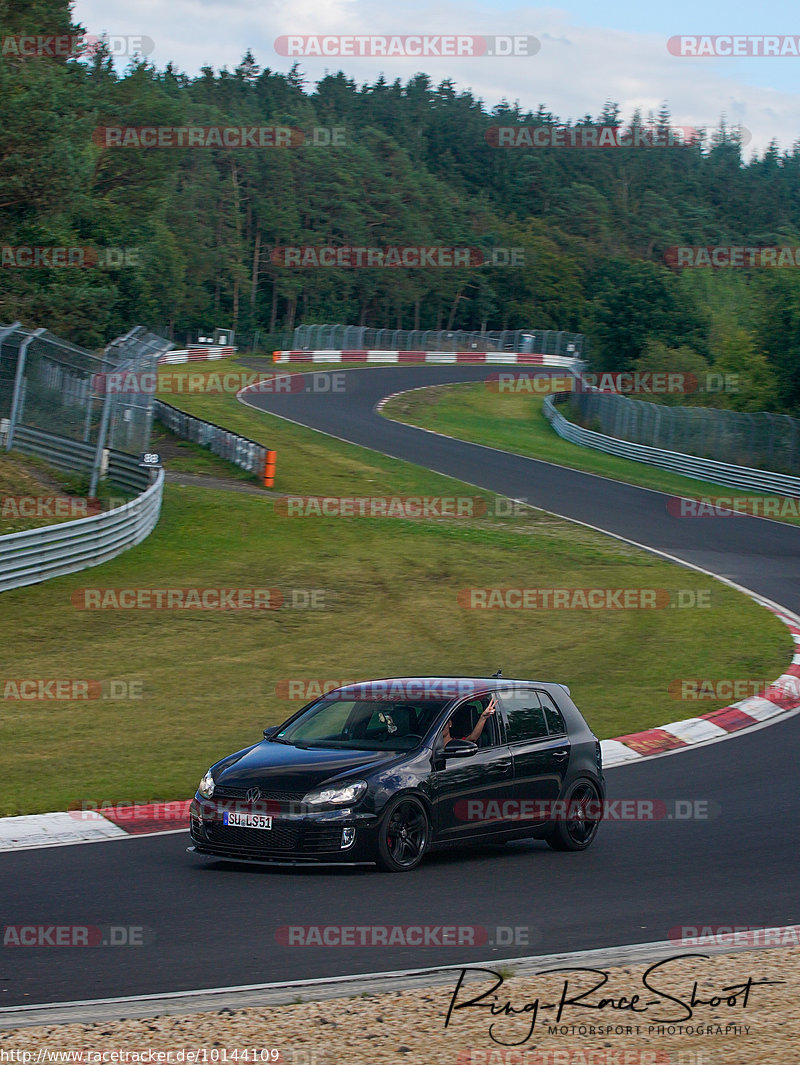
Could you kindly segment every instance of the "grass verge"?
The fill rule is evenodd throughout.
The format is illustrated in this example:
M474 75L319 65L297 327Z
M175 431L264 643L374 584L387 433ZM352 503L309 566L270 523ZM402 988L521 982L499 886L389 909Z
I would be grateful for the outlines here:
M542 411L544 396L492 391L481 382L438 386L406 393L390 400L383 409L383 414L394 420L434 430L447 435L524 455L674 495L703 498L765 500L769 509L757 511L791 524L800 524L800 500L757 492L747 492L684 476L580 446L560 438L550 426Z
M80 519L96 512L88 503L88 479L63 473L50 467L38 457L3 451L0 455L0 536ZM104 503L106 496L99 494L99 505ZM104 493L110 492L110 486L103 485Z
M598 735L606 737L712 710L721 703L681 703L670 696L670 683L684 676L774 678L792 654L791 639L776 618L721 584L591 531L534 511L496 518L488 492L489 513L479 518L424 520L280 517L271 498L168 484L161 522L146 542L101 567L3 595L0 634L3 699L0 703L0 813L7 815L67 808L82 801L142 801L188 797L210 762L257 739L263 727L280 721L299 705L282 697L281 681L316 678L340 680L398 674L491 673L565 681ZM169 401L278 449L280 489L306 495L476 495L474 488L245 408L231 396L199 395ZM73 592L86 588L281 588L290 600L293 589L322 592L322 610L234 611L79 610L72 603ZM688 601L708 594L707 608L647 610L467 610L458 603L463 588L488 587L664 588ZM97 680L104 698L66 702L9 698L9 681L20 678Z

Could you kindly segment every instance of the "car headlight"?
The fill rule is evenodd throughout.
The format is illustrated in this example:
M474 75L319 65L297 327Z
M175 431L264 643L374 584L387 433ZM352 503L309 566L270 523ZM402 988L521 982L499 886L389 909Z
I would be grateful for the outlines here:
M314 789L304 796L303 803L314 806L329 805L341 805L352 804L358 801L366 791L368 786L366 781L355 781L339 785L330 786Z
M210 770L202 778L197 790L203 798L210 799L213 795L215 787L215 783Z

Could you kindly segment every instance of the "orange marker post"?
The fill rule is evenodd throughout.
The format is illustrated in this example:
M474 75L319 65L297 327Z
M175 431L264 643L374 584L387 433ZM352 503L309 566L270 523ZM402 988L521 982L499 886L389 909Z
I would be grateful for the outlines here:
M263 482L265 487L269 488L273 487L274 483L276 462L276 452L273 450L268 450L266 456L264 471L264 478Z

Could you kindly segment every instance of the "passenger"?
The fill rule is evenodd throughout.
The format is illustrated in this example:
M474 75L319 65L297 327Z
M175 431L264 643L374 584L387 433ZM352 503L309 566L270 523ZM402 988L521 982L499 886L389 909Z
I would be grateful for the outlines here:
M495 714L497 707L496 697L493 695L485 710L481 714L473 730L467 735L463 737L456 737L451 734L451 729L453 725L454 717L450 718L444 728L442 734L443 745L446 746L451 739L462 738L477 744L489 717Z

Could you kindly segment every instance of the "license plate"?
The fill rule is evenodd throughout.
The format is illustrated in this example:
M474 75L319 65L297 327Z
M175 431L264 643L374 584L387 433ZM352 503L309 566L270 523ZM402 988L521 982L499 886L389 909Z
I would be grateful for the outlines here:
M223 824L233 827L242 827L269 830L272 828L272 817L267 815L259 814L238 813L231 811L223 811Z

